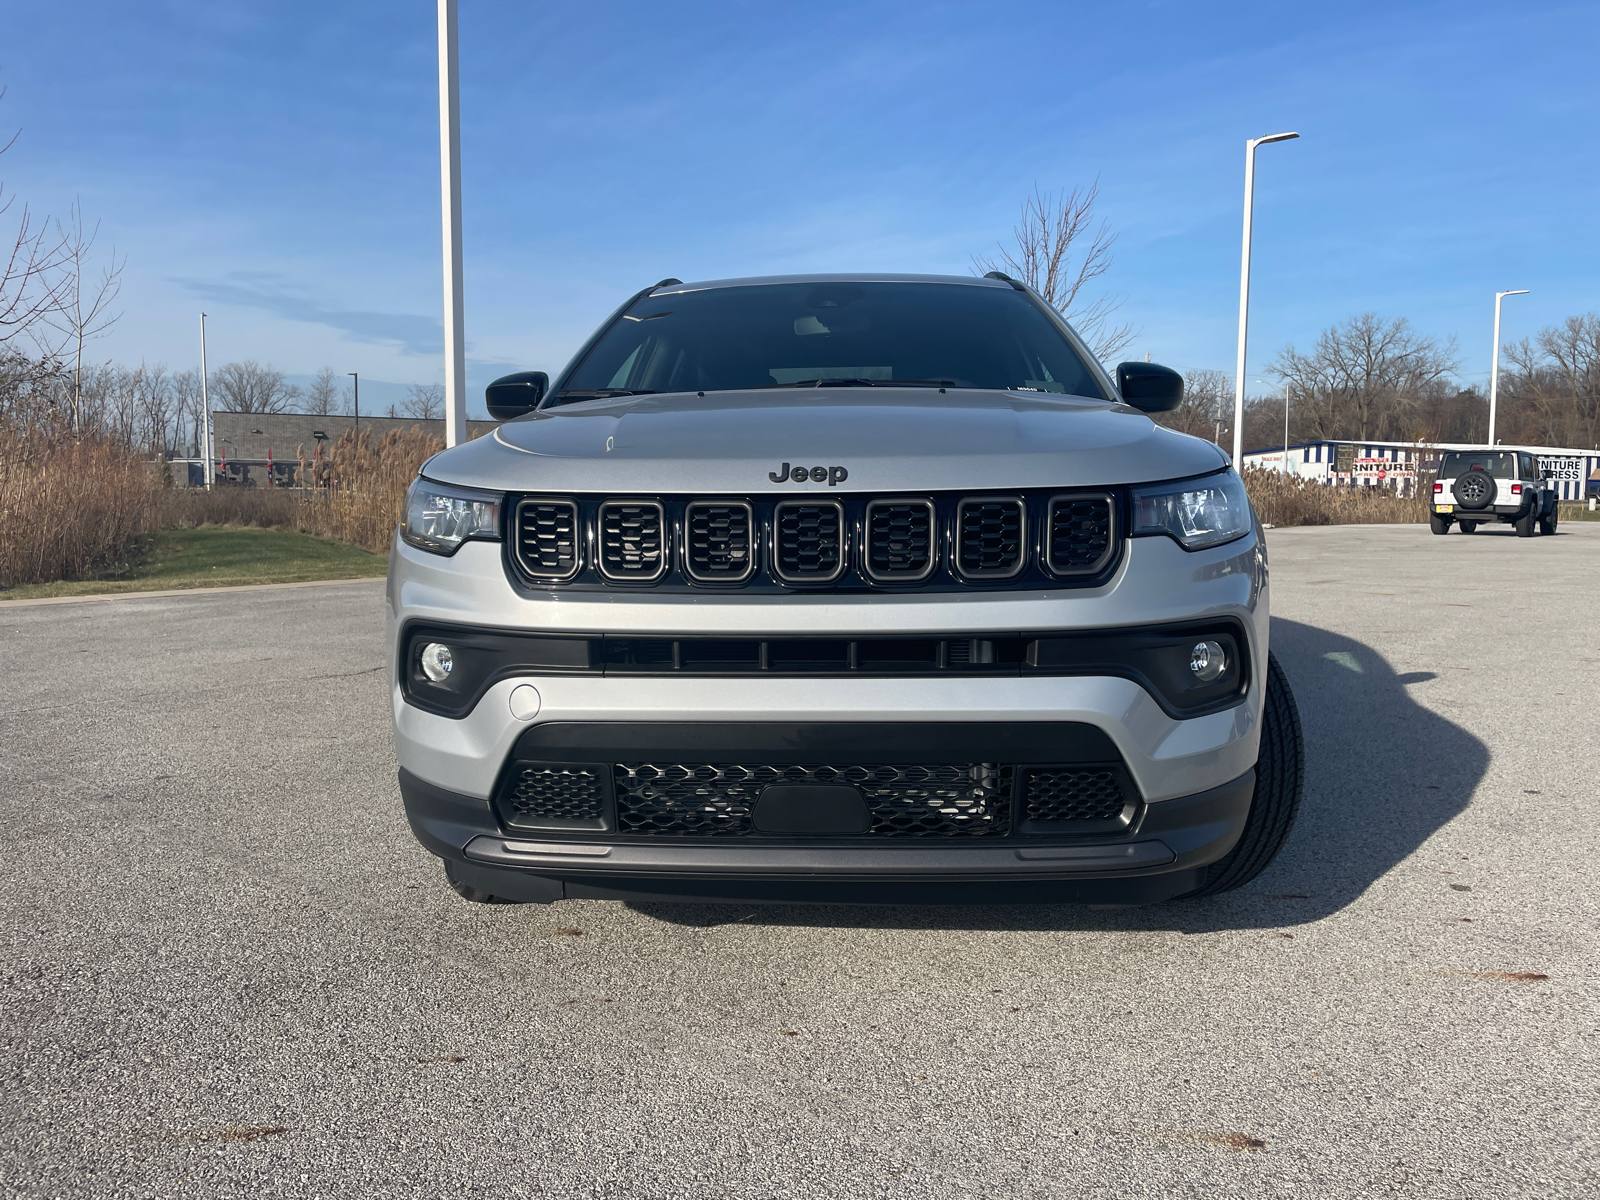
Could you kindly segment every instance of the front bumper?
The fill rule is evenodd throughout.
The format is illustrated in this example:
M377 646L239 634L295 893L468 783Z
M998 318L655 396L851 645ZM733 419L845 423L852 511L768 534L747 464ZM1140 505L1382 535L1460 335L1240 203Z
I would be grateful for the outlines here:
M1116 838L1008 839L992 843L930 844L925 840L873 845L810 844L792 839L740 840L736 843L588 842L508 836L498 824L489 802L431 785L402 770L399 782L413 832L428 850L449 862L454 877L492 895L530 903L576 898L851 903L1052 903L1147 904L1179 896L1201 886L1205 867L1225 855L1239 839L1255 789L1253 770L1216 789L1143 807L1135 824Z

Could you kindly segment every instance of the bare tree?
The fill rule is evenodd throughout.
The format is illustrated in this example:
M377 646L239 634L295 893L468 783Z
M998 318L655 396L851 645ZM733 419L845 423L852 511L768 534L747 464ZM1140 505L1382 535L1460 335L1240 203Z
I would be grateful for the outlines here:
M1228 375L1220 370L1198 369L1186 373L1183 403L1176 409L1155 415L1155 420L1166 427L1209 440L1220 440L1222 424L1231 429L1231 408L1226 403L1231 401L1232 390Z
M1459 365L1454 337L1442 343L1414 332L1405 317L1388 321L1370 312L1323 331L1312 353L1303 355L1289 345L1267 369L1283 383L1291 411L1299 410L1317 437L1352 436L1367 438L1402 432L1400 427L1420 393L1444 381Z
M51 235L48 221L37 221L24 202L17 216L15 230L8 249L0 253L0 347L34 329L59 303L65 283L60 274L65 249L60 239ZM11 211L16 199L14 195L8 196L0 184L0 217ZM0 155L10 150L20 135L20 131L0 146ZM0 99L4 98L4 89L0 89Z
M284 373L269 365L263 366L253 360L227 363L213 371L208 386L218 402L214 406L221 410L245 413L276 413L288 411L291 403L299 396L298 391L286 383Z
M339 375L333 368L325 366L318 372L313 381L306 390L304 411L316 415L328 415L338 411L340 400Z
M1080 305L1083 287L1108 272L1113 262L1110 249L1116 239L1103 220L1096 225L1093 211L1098 195L1098 179L1086 188L1075 188L1063 195L1041 191L1036 185L1033 195L1023 202L1019 224L1013 228L1015 247L998 246L999 258L974 257L974 266L982 273L999 271L1033 287L1075 327L1099 359L1109 360L1125 348L1137 334L1129 325L1111 326L1108 320L1121 305L1121 298L1106 295Z
M444 387L440 384L410 384L407 389L407 397L403 405L406 415L419 419L430 420L443 418Z
M1505 390L1512 404L1527 408L1532 419L1521 423L1532 426L1519 435L1530 441L1557 445L1600 446L1600 314L1569 317L1562 325L1543 328L1532 344L1526 339L1502 348L1513 368Z
M90 269L90 256L99 231L99 223L86 232L80 203L75 199L66 223L56 222L60 247L58 271L61 278L55 305L42 318L42 323L62 336L64 342L54 349L72 360L74 367L71 406L73 430L81 429L81 383L85 340L104 335L120 318L121 314L111 312L110 307L120 293L120 276L126 260L119 262L114 247L107 263L101 266L97 278L86 284L85 275Z
M200 452L201 433L204 427L204 408L198 370L190 369L174 374L171 378L172 395L176 409L176 444L184 449L187 456L197 456Z

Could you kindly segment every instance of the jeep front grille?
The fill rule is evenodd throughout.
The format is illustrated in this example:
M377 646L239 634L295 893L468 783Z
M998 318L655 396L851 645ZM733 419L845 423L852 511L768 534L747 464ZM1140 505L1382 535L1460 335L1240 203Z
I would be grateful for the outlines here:
M962 576L973 579L1003 579L1019 573L1025 561L1025 544L1024 540L1025 508L1023 501L1017 498L999 498L990 500L966 499L958 505L956 562Z
M601 505L599 513L599 567L602 574L611 581L654 582L665 573L667 563L664 510L659 503L609 502Z
M1058 575L1085 575L1097 573L1108 563L1116 548L1112 497L1105 495L1080 495L1052 497L1048 509L1046 564L1051 572Z
M603 766L551 766L543 764L522 764L514 768L500 795L506 825L536 827L567 822L599 822L604 812Z
M935 511L932 502L925 500L878 500L868 504L866 514L865 568L868 575L876 581L890 583L914 583L926 578L934 569Z
M1013 769L989 764L948 765L758 765L617 763L613 771L620 834L702 837L751 835L751 815L763 788L774 783L834 784L855 786L866 800L872 819L867 837L977 837L1009 834Z
M753 539L753 513L750 505L742 503L693 502L686 507L686 572L695 581L715 583L738 583L748 579L754 570Z
M843 507L838 501L828 502L783 501L774 507L774 571L783 581L798 583L828 583L839 577L845 568Z
M579 526L577 505L571 501L551 500L525 500L518 506L515 547L520 565L529 576L544 581L561 581L574 578L580 567L578 546Z

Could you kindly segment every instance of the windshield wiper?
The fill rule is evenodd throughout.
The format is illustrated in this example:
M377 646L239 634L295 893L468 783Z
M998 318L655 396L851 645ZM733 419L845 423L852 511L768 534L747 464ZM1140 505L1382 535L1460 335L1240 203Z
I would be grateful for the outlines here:
M596 399L658 394L655 390L642 389L638 390L607 388L605 389L565 389L554 394L551 399L557 402L578 402Z
M774 385L781 388L830 387L894 387L898 386L927 387L941 387L954 386L954 380L912 380L890 379L842 378L827 377Z

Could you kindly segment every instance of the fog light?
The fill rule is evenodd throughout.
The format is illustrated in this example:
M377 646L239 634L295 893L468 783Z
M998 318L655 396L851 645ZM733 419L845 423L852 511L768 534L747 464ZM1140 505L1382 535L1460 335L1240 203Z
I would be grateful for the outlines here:
M429 643L422 650L420 660L422 670L427 679L435 683L441 683L445 681L453 669L453 654L448 646L440 643Z
M1195 644L1191 651L1190 670L1199 681L1205 683L1214 682L1222 676L1227 667L1226 653L1217 641L1206 640Z

